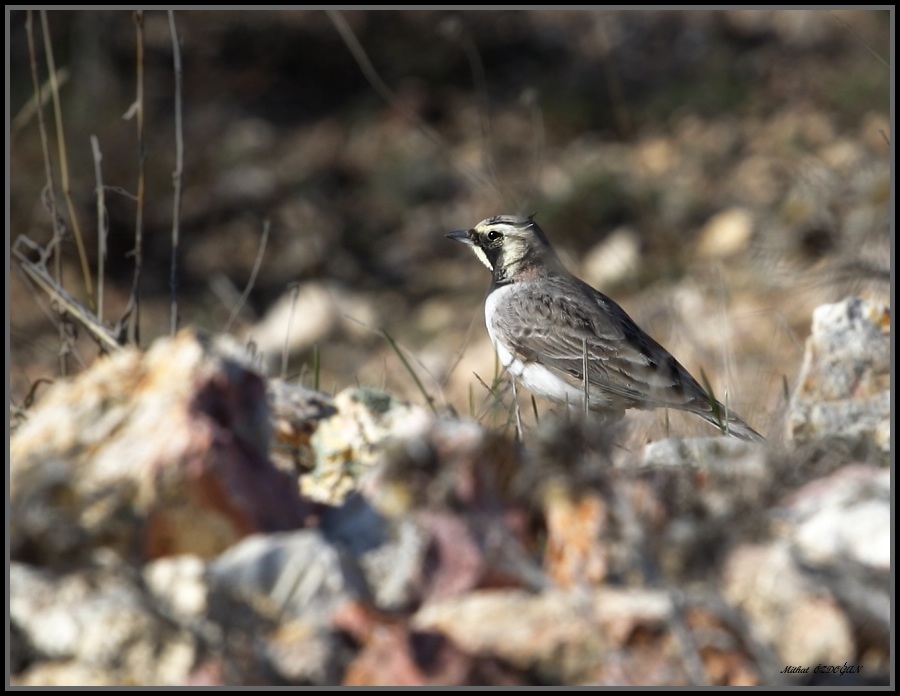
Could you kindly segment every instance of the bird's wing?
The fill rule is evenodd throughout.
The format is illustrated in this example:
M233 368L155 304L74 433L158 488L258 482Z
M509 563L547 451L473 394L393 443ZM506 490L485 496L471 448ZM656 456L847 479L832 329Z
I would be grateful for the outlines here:
M694 401L707 399L705 391L678 361L639 327L614 301L580 282L561 287L528 285L508 295L503 311L496 312L492 319L495 333L505 336L511 350L523 361L539 363L573 384L583 385L585 351L588 364L588 379L592 391L604 394L622 409L664 407L685 408Z

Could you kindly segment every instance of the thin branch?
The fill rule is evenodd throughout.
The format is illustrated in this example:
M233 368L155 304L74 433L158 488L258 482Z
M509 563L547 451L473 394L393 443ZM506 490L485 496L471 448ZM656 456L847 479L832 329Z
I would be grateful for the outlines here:
M84 283L91 306L95 305L93 284L88 260L83 238L71 194L70 183L63 117L59 95L59 82L56 77L56 69L46 10L41 10L41 21L45 50L49 73L51 90L53 101L60 161L61 181L62 191L66 201L70 222L78 251Z
M53 236L47 250L55 254L55 266L57 281L61 281L61 263L59 245L62 234L60 230L61 224L56 204L57 199L49 148L49 142L42 108L38 107L37 112L47 184L45 188L47 203L50 212L53 231ZM26 27L32 76L35 93L35 102L39 105L43 103L41 96L41 85L39 77L34 39L32 10L28 10L26 21ZM67 373L67 364L64 354L59 354L60 374L64 377ZM60 334L61 343L65 339L63 327L57 323ZM46 262L46 257L42 257L42 262Z
M133 315L128 326L128 339L130 343L137 346L140 341L140 293L143 259L143 212L145 200L145 174L144 167L145 157L143 104L144 100L144 66L143 10L134 11L133 18L136 28L136 99L124 117L129 120L132 116L136 119L138 151L138 177L134 251L135 261L133 284L128 306L125 315Z
M61 332L65 330L60 328L60 321L59 316L49 304L44 299L42 295L38 293L34 282L30 278L21 265L17 264L16 269L22 282L30 291L42 312L43 312L53 326L57 327ZM20 242L21 236L16 243Z
M12 139L42 110L50 98L49 78L22 107L10 123L10 135ZM67 83L70 76L70 71L64 67L59 69L56 78L59 87L62 87Z
M182 187L184 152L182 112L182 77L183 73L179 39L173 10L168 10L168 16L173 48L173 63L175 78L175 126L176 148L176 168L173 174L174 195L172 233L172 249L170 270L171 312L170 316L171 322L170 332L173 336L178 329L177 266L177 260L179 245L179 230L182 199Z
M237 302L233 308L223 331L227 333L238 314L245 303L255 283L258 272L261 266L268 239L270 227L270 222L268 219L264 221L263 230L256 258L254 262L250 277L245 288Z
M33 248L37 246L25 236L19 237L12 253L23 272L27 275L28 279L43 290L52 300L56 307L56 313L64 317L59 323L65 324L67 318L83 326L103 348L119 351L121 347L112 332L106 329L94 314L75 299L59 284L53 280L43 265L32 263L18 248L19 243L24 243Z
M138 200L136 195L133 194L125 188L117 186L110 185L105 188L109 191L121 195L131 201L135 202Z
M102 325L103 320L105 264L107 252L107 242L109 227L108 217L105 202L105 189L103 185L101 164L102 160L102 154L100 150L98 138L92 134L90 138L95 168L97 204L98 245L97 294L97 317Z

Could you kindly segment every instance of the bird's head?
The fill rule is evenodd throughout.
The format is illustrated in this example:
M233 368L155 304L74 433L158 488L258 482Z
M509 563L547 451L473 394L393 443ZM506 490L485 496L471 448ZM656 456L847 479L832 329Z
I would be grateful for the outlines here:
M532 217L498 215L485 219L470 229L451 232L446 236L470 246L476 255L492 273L495 283L507 282L526 272L532 271L541 272L557 266L558 260L544 233Z

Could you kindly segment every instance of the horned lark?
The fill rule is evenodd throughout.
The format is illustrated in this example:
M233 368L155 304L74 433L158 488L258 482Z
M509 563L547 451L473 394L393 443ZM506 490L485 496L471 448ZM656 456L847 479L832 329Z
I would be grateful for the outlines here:
M552 248L542 229L530 217L494 216L469 229L452 232L447 237L468 244L493 275L484 308L488 332L501 361L509 373L533 393L559 403L585 407L610 417L619 417L628 409L675 408L696 414L730 435L749 440L763 440L762 436L730 410L710 396L694 377L664 348L642 330L618 304L568 272Z

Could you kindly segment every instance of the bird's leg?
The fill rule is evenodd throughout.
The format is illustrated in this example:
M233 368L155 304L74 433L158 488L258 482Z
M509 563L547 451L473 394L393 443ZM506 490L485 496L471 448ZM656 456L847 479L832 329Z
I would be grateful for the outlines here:
M517 396L516 378L510 375L512 386L516 423L516 429L517 441L523 441L523 433L520 412Z

